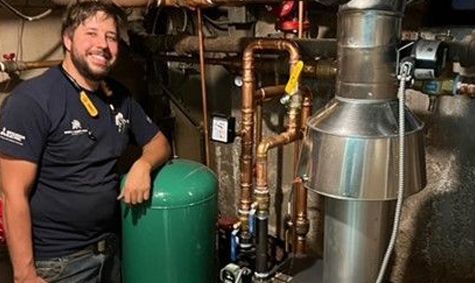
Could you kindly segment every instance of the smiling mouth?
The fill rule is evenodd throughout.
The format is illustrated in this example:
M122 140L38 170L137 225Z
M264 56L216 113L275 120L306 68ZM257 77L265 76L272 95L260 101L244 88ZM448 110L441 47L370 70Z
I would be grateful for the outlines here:
M93 59L92 62L93 64L101 66L106 67L110 65L110 62L111 56L108 55L104 53L100 53L102 54L92 54L89 56Z

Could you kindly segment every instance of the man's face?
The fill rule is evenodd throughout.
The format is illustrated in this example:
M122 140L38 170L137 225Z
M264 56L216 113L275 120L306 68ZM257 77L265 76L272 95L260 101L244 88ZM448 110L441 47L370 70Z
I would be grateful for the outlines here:
M74 65L78 70L81 75L90 80L97 81L101 80L107 75L117 59L118 53L118 37L116 25L114 19L106 16L102 11L95 14L97 15L91 17L78 26L71 36L65 34L63 38L66 49L70 52L71 59Z

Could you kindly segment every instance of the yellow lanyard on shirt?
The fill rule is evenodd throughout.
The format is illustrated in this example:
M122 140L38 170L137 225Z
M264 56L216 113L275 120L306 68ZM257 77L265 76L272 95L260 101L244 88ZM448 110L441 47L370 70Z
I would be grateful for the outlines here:
M92 101L89 97L86 90L80 86L76 80L61 66L60 65L60 69L62 73L63 73L73 86L73 87L79 91L80 100L82 104L88 113L91 117L96 118L99 114L98 110ZM104 84L105 83L101 83L102 88Z
M99 113L97 109L93 103L90 99L86 92L87 91L82 90L80 93L80 100L83 105L87 111L90 116L94 118L98 116Z

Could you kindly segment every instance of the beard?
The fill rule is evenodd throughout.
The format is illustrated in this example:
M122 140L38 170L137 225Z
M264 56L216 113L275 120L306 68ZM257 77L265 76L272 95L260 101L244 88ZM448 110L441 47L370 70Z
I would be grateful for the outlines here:
M104 79L110 72L111 69L113 65L113 63L108 64L105 68L101 69L97 68L97 70L92 69L88 63L85 59L85 56L81 56L77 54L73 48L71 51L71 59L74 65L82 76L83 76L89 80L94 81L100 81ZM109 58L110 58L111 54L106 54L105 56Z

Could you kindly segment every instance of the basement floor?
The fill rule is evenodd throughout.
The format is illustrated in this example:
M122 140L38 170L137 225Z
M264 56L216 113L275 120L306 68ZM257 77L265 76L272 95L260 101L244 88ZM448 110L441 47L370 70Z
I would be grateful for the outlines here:
M295 259L293 263L291 262L289 266L289 274L294 274L293 277L292 283L317 283L322 282L323 265L323 261L321 259L317 259L308 257L309 258ZM274 282L279 282L278 280ZM280 282L285 282L284 280Z
M304 257L300 258L294 258L290 259L288 264L282 274L278 274L272 283L281 283L285 282L300 283L317 283L322 282L323 262L321 259L309 257Z

